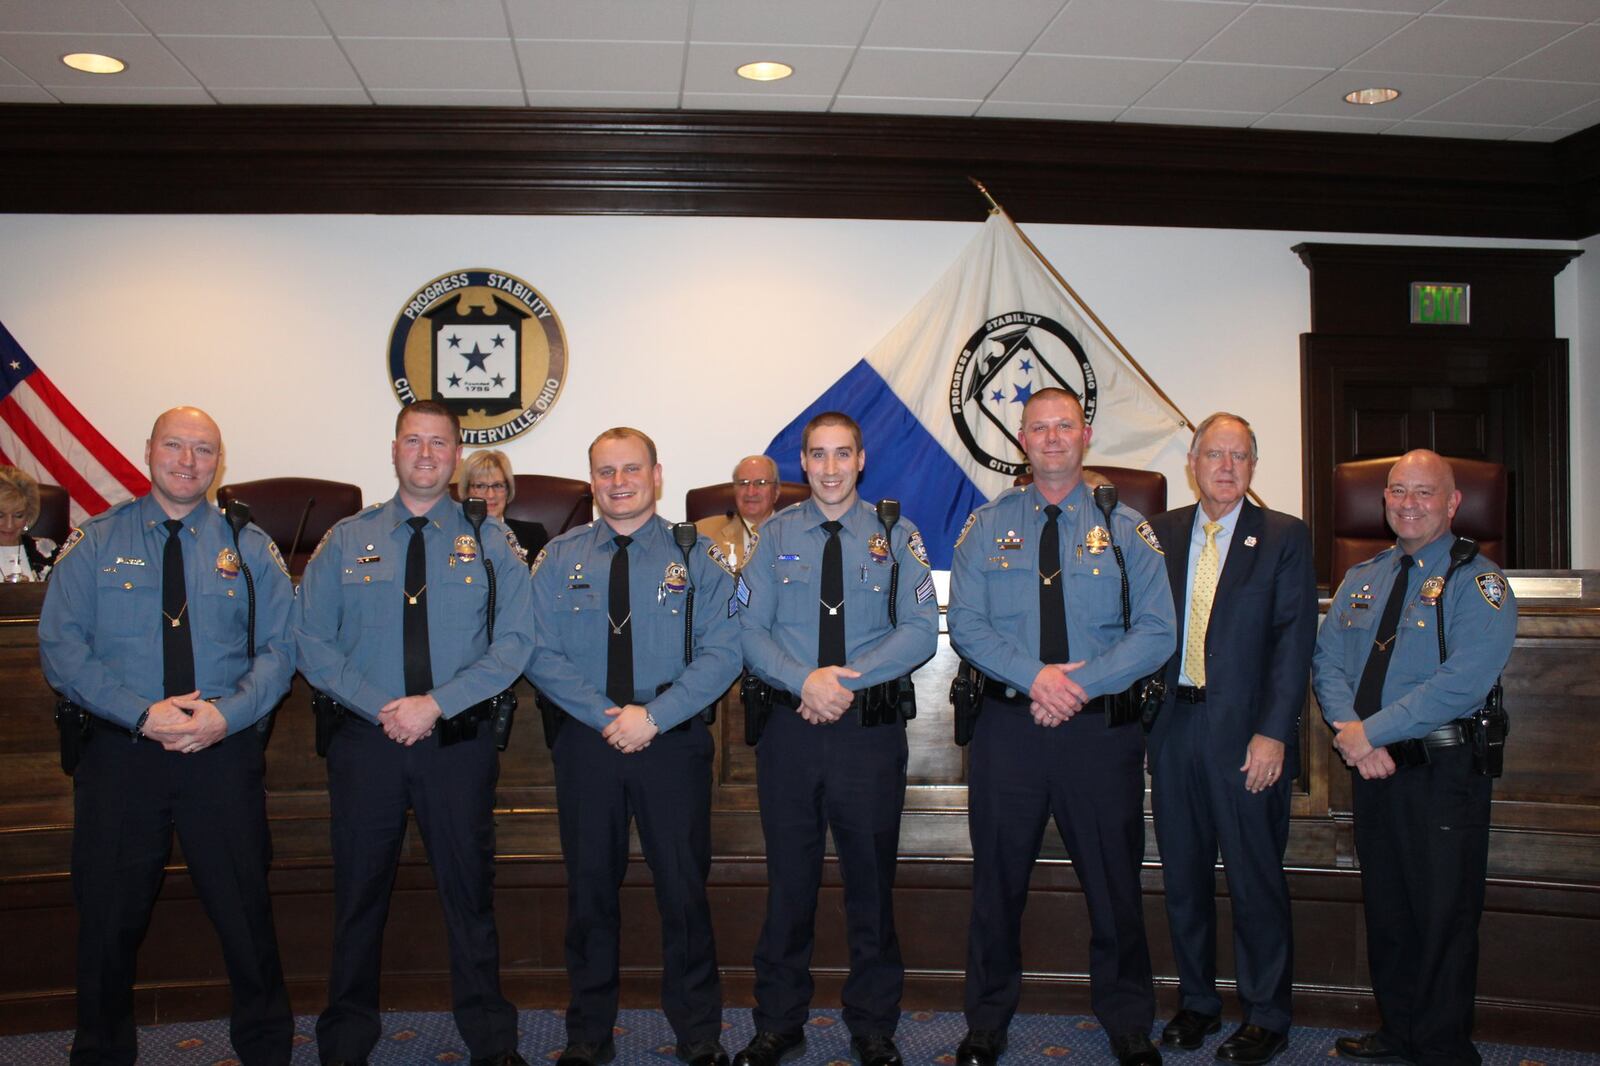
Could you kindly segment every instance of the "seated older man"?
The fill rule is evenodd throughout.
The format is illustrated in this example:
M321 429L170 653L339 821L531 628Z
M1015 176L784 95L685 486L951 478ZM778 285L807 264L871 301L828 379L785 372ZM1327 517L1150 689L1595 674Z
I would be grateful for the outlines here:
M767 455L752 455L741 459L734 469L732 479L735 490L736 512L700 519L696 524L699 532L715 542L736 570L744 565L753 553L759 540L759 527L772 517L779 493L780 482L777 464Z

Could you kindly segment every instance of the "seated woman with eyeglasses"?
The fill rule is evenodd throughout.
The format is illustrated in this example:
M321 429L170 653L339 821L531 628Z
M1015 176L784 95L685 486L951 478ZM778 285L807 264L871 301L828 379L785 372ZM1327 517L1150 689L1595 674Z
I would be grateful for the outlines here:
M50 540L31 536L27 530L38 518L40 511L40 498L38 485L32 476L13 466L0 466L0 580L7 582L31 582L45 579L58 551L57 545Z
M462 498L477 497L485 499L489 516L501 519L516 536L521 547L528 552L530 560L550 539L543 525L539 522L508 518L505 513L508 504L514 499L516 488L509 459L499 450L481 450L469 454L460 467L459 491Z

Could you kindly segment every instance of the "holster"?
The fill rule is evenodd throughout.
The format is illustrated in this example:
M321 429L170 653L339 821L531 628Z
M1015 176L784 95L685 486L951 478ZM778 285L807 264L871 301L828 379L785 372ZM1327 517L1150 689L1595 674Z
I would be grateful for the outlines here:
M1487 697L1483 707L1465 723L1468 741L1472 746L1474 772L1480 775L1495 778L1502 776L1505 743L1509 732L1509 717L1503 705L1503 689L1498 680Z
M495 697L469 707L452 718L441 717L437 722L435 728L439 747L448 747L477 737L480 724L491 719L494 712Z
M348 711L331 696L320 691L313 691L311 703L315 727L315 751L320 758L327 756L333 737L341 725Z
M543 733L547 748L553 750L558 736L565 719L564 711L540 691L535 688L535 702L540 714Z
M746 673L740 683L740 697L744 707L745 726L744 731L746 744L753 747L759 742L771 713L773 700L773 688L753 673Z
M1136 697L1139 713L1139 721L1144 732L1148 734L1151 730L1164 705L1167 689L1163 674L1159 672L1148 676L1135 683Z
M963 658L959 663L950 690L949 698L954 710L954 741L959 746L965 746L971 741L982 706L984 685L987 679L978 668Z
M915 716L916 711L914 686L909 675L878 684L857 692L853 700L853 707L863 727L871 727L897 723Z
M492 707L491 718L493 736L496 749L503 752L508 747L514 723L515 714L519 701L513 689L507 689L489 700Z
M62 696L57 700L54 712L54 719L58 730L61 768L67 776L73 775L81 758L82 752L89 741L92 722L88 711Z

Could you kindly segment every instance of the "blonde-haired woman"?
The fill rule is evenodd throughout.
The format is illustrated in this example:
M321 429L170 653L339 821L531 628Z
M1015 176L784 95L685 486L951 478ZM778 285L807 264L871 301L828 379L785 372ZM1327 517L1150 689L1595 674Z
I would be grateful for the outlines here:
M476 497L484 499L490 516L501 519L516 536L521 547L532 557L548 542L549 536L542 523L507 518L504 511L515 495L516 488L510 462L503 452L496 450L481 450L469 454L460 467L458 489L461 498Z
M41 506L38 484L28 473L11 466L0 466L0 579L9 582L44 581L58 551L57 545L48 539L32 537L27 531L38 518Z

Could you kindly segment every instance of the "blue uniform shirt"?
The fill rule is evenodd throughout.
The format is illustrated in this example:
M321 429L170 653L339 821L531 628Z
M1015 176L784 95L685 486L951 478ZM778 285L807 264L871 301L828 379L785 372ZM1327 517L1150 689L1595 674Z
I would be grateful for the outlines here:
M1098 555L1089 549L1091 529L1105 529L1105 518L1081 480L1062 502L1058 526L1071 661L1086 661L1070 677L1092 697L1120 692L1165 664L1175 650L1175 617L1165 564L1153 530L1135 510L1118 505L1109 532L1122 549L1129 573L1130 630L1122 629L1121 578L1115 555L1108 545ZM1011 488L973 513L954 551L948 621L952 642L960 654L990 677L1026 694L1045 665L1039 658L1039 540L1048 517L1036 486Z
M719 561L720 554L709 539L701 535L688 557L687 575L683 574L684 558L666 521L655 516L634 532L627 551L636 703L647 708L661 731L670 729L717 701L740 672L734 579ZM607 620L611 563L617 551L614 530L602 519L557 537L538 554L533 565L533 604L539 623L527 678L545 695L574 718L601 732L614 720L603 712L617 704L605 694L609 632ZM693 663L684 665L687 587L694 587ZM655 690L668 682L672 687L658 696Z
M38 629L43 670L53 688L100 718L132 730L147 708L164 698L162 567L168 533L163 523L170 517L151 496L121 504L89 520L52 571ZM294 588L270 538L253 523L240 530L239 549L254 581L256 593L256 658L247 657L247 587L237 562L232 528L218 511L202 501L186 517L180 530L196 686L225 718L230 736L268 714L287 692L296 665L288 627Z
M397 496L340 521L329 532L308 565L302 579L293 628L302 672L309 683L374 723L383 705L405 695L403 652L403 592L412 515ZM444 495L429 509L424 529L429 647L434 697L445 717L452 717L510 687L524 669L533 646L527 567L510 545L506 525L492 517L485 519L479 544L459 504ZM493 563L497 584L494 642L489 645L486 630L489 591L484 557Z
M909 520L899 520L887 545L874 507L860 500L839 521L843 569L846 666L861 673L860 678L839 680L843 687L855 692L911 673L937 651L938 607L920 535ZM741 573L749 588L749 605L739 612L745 662L765 681L798 696L808 675L817 669L822 554L829 535L820 527L826 519L814 499L785 508L762 526L756 551ZM890 626L888 608L892 561L900 562L897 611L899 627Z
M1516 632L1517 608L1508 583L1493 562L1480 555L1458 569L1443 588L1448 656L1440 663L1437 606L1423 600L1435 590L1424 587L1431 577L1443 579L1450 565L1449 552L1456 538L1448 533L1421 549L1406 574L1407 592L1377 712L1365 721L1366 738L1375 747L1404 739L1419 738L1450 721L1478 711L1509 658ZM1383 610L1397 574L1398 548L1390 548L1349 570L1331 601L1319 634L1312 665L1314 691L1329 724L1359 719L1353 702Z

